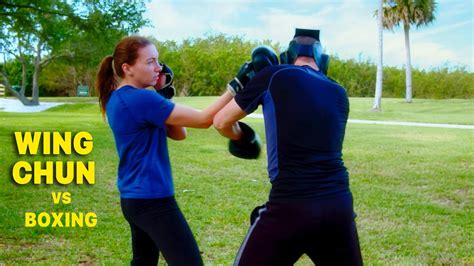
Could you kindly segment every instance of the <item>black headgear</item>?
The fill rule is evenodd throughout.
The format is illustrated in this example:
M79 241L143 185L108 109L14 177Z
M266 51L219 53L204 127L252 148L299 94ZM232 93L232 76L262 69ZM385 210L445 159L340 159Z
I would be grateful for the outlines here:
M280 62L283 64L293 64L298 56L302 56L313 57L315 61L322 73L327 74L328 65L329 61L329 55L323 54L323 50L321 45L319 36L320 32L319 30L305 29L296 28L294 38L301 36L310 37L316 40L311 44L299 44L296 40L292 40L289 44L288 49L280 54Z

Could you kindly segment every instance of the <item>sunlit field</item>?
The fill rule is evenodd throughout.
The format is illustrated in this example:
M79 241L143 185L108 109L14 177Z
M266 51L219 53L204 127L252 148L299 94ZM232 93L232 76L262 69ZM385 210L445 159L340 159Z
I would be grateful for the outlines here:
M116 180L117 157L112 133L101 117L96 98L73 98L80 102L59 106L40 113L0 113L0 264L91 264L120 265L127 264L131 257L130 231L120 209ZM474 264L474 217L473 213L474 163L474 130L354 124L348 123L343 153L345 163L349 171L364 262L370 265L411 265ZM270 187L266 172L266 152L260 159L248 161L232 157L227 151L227 141L211 128L206 130L188 129L188 139L179 142L170 140L169 145L177 199L196 237L206 265L231 265L248 228L250 211L265 201ZM412 104L407 104L401 99L382 99L382 113L370 113L372 98L351 98L351 119L360 119L427 122L474 125L474 100L431 100L415 99ZM69 160L96 161L95 185L15 185L11 177L11 168L18 160L35 161L64 161ZM13 131L88 131L95 138L92 154L85 156L48 155L24 156L18 155L13 135ZM98 225L93 228L24 227L24 212L96 212ZM213 97L178 97L175 101L202 109L214 99ZM72 194L72 204L53 204L51 192L66 191ZM263 119L247 118L244 120L255 128L265 143ZM297 265L312 265L311 261L304 256ZM68 98L42 100L70 102Z

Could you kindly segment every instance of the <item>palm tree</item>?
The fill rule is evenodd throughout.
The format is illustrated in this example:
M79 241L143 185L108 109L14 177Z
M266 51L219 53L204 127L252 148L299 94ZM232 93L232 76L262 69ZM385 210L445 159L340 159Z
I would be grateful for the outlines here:
M406 102L411 103L412 101L412 87L411 64L409 33L410 25L415 25L418 27L429 24L435 20L434 14L437 4L434 0L385 0L388 5L384 9L384 27L392 30L401 23L403 24L405 38L406 58L406 63L405 67L406 73Z
M379 7L377 11L378 31L378 49L379 55L377 65L376 84L374 104L372 110L377 112L381 111L381 98L382 94L383 74L383 0L379 0Z

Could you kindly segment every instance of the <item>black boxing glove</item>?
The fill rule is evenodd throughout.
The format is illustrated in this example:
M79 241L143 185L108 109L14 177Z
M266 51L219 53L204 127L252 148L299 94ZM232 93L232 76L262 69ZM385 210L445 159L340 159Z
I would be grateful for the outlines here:
M234 79L228 83L227 87L230 92L235 95L243 89L246 85L259 71L268 66L274 65L278 65L278 58L276 54L273 49L267 46L258 46L252 50L251 58L252 58L250 63L247 62L243 64L238 73Z
M255 74L252 63L245 62L241 67L239 71L233 80L232 80L227 84L227 88L231 93L231 94L235 96L238 92L242 90L245 86Z
M251 127L244 123L239 121L238 123L242 132L242 137L238 140L229 140L229 152L233 155L239 158L246 159L256 159L259 157L261 150L261 142L259 137L256 133Z
M255 73L257 73L263 69L268 66L277 65L278 65L278 58L276 54L272 48L268 46L257 46L257 47L253 49L251 57L252 57L252 65L253 63Z
M157 92L158 93L167 99L171 99L176 94L176 90L174 86L173 85L174 78L174 74L170 67L169 67L165 64L160 64L162 68L159 79L157 83L154 87ZM164 79L164 82L161 80Z

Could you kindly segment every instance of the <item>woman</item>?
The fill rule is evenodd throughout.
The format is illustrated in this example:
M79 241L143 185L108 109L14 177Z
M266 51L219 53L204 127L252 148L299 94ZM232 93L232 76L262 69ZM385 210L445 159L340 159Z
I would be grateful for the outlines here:
M99 94L99 100L102 114L106 116L113 132L120 161L118 169L118 187L120 192L122 211L131 228L133 258L131 265L157 265L160 251L169 265L202 265L202 260L196 242L190 229L175 200L166 137L181 141L187 135L184 127L207 128L211 125L215 114L232 99L232 94L226 92L217 101L201 112L185 106L175 104L153 91L143 88L154 86L164 78L160 73L162 69L158 60L159 54L155 46L148 40L142 37L133 36L125 38L116 45L114 54L103 59L97 77L96 88Z

